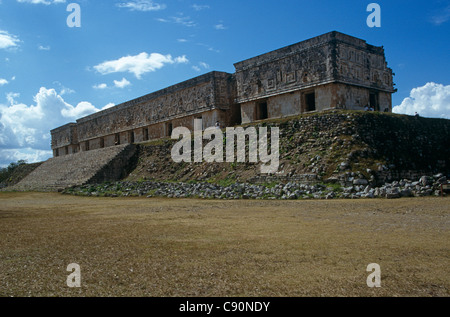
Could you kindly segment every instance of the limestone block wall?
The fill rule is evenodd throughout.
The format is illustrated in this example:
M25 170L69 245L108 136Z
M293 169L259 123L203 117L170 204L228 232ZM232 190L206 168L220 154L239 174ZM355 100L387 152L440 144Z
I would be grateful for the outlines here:
M196 115L187 116L169 121L118 133L81 142L80 147L81 151L87 151L99 149L117 145L122 145L127 144L138 143L171 136L172 130L178 127L185 127L193 131L194 129L194 119L202 119L203 125L203 129L214 126L218 120L224 128L229 122L229 112L215 109ZM64 153L63 155L72 153Z
M336 60L337 70L335 79L341 82L362 86L373 89L394 92L393 81L393 73L391 69L387 67L384 50L382 47L376 47L368 44L361 40L347 36L342 35L342 39L337 41L336 46Z
M361 110L368 104L380 111L392 111L391 93L395 92L392 71L387 65L383 48L370 45L363 40L337 32L332 32L267 53L235 64L235 74L214 71L127 102L80 119L74 123L52 130L52 148L55 156L65 155L124 144L137 143L170 136L174 128L181 126L194 130L194 120L201 118L203 122L203 128L214 126L217 120L223 127L265 119L291 116L306 112L319 111L335 108Z
M307 107L306 95L310 94L314 94L315 98L313 111L324 111L335 107L335 102L333 102L334 94L337 91L336 84L329 84L315 87L308 89L279 95L260 100L252 101L241 104L242 123L247 123L262 119L260 107L264 103L267 107L267 118L280 118L292 116L311 111Z
M361 110L367 105L371 105L378 111L392 111L391 94L396 91L393 87L393 72L387 65L383 47L377 47L367 44L366 41L337 32L331 32L321 36L246 60L236 64L237 102L241 103L242 122L250 122L261 119L282 117L312 111L320 111L336 108ZM261 104L268 110L260 110Z
M332 84L328 86L331 88L330 105L333 108L355 110L363 110L368 105L372 105L371 93L376 103L374 107L376 111L383 111L388 110L388 112L392 112L392 104L391 93L382 91L368 89L360 86L349 85L345 84ZM325 97L328 94L318 94Z
M75 123L70 123L55 129L51 131L52 140L51 144L51 148L53 149L55 156L76 153L78 141L77 126Z
M333 52L332 47L329 43L325 41L328 37L321 39L317 38L303 42L272 52L235 64L236 71L237 91L237 102L243 103L301 89L312 87L320 83L325 83L333 80Z
M120 133L121 142L130 143L131 137L127 131L133 130L163 122L167 122L173 120L185 120L181 118L197 115L215 109L229 109L235 97L233 88L234 82L232 74L217 72L212 72L185 82L106 110L81 119L77 121L78 135L79 141L81 142L101 136L105 136ZM162 133L156 133L159 137Z

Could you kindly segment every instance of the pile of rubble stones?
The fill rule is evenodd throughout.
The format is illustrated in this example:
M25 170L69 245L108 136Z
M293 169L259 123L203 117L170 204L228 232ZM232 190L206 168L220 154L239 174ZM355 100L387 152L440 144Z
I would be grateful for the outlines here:
M348 199L371 198L386 198L390 199L408 197L441 196L441 184L448 184L447 177L442 174L431 176L423 176L419 179L414 181L406 179L389 183L373 188L366 179L353 179L353 186L344 186L328 184L307 184L296 182L289 182L285 184L278 184L260 185L244 183L236 183L226 186L208 183L157 182L148 181L134 182L119 182L96 185L88 185L73 187L65 190L63 193L87 196L108 197L130 197L142 196L146 197L189 198L220 199L279 199L284 200L307 199L332 199L341 198Z

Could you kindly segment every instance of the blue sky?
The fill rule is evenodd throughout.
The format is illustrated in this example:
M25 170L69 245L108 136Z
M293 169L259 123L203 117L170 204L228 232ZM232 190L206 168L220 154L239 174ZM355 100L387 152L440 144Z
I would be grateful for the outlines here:
M31 162L44 160L50 157L50 130L83 116L166 87L213 70L234 72L233 64L242 60L335 30L364 39L370 44L385 47L388 64L396 75L394 79L398 91L393 97L394 112L412 114L417 110L422 116L450 118L449 54L450 50L450 1L435 0L423 1L375 1L381 6L381 28L369 28L365 22L369 14L366 9L371 1L314 1L292 0L270 1L242 0L58 0L0 0L0 167L22 158ZM69 28L67 18L72 12L66 10L70 3L79 4L81 12L81 27Z

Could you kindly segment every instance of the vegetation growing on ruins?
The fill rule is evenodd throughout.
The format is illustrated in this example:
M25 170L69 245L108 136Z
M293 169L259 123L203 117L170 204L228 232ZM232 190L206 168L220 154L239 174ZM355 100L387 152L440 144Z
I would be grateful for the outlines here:
M43 163L27 164L27 161L23 160L19 160L19 161L11 163L6 167L0 169L0 189L9 186L16 184L40 165Z

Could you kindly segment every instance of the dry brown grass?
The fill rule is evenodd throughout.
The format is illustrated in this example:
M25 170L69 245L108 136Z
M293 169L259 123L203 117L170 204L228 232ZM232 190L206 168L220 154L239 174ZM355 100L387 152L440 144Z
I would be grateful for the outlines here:
M220 201L196 200L83 198L56 194L28 193L0 193L0 296L268 296L449 296L449 252L450 248L449 219L449 198L433 198L390 200L275 201ZM66 286L66 266L71 263L81 264L82 289L71 289ZM381 265L382 288L373 289L366 287L367 265L374 262Z

